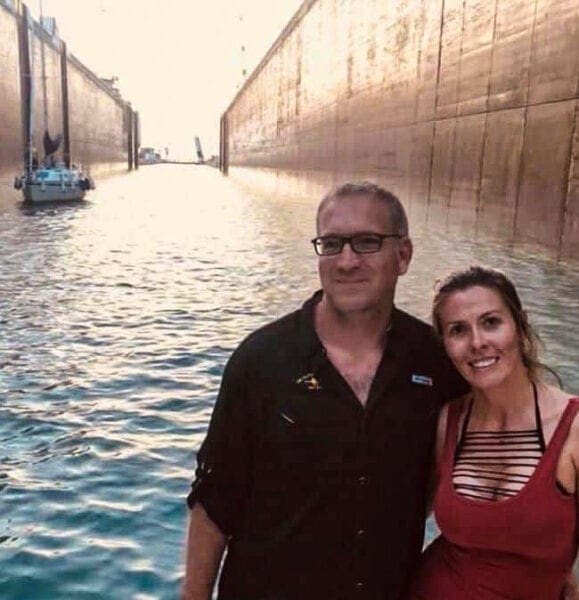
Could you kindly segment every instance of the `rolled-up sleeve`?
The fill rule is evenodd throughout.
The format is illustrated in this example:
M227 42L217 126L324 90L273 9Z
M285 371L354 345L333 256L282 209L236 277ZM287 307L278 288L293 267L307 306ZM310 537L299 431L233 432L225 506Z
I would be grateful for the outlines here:
M210 518L226 536L234 534L245 504L250 483L253 445L252 432L255 427L252 423L253 413L249 402L247 362L243 357L243 352L239 348L232 356L225 367L218 396L211 419L207 435L197 455L197 467L187 502L190 509L197 502L201 504Z

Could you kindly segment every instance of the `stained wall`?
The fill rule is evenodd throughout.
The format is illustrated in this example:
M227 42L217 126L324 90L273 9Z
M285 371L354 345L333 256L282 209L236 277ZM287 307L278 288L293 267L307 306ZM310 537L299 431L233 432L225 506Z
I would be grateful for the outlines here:
M105 171L126 170L134 165L132 158L138 154L137 116L130 105L104 83L78 59L66 52L68 96L68 118L72 162L83 167L93 174ZM27 68L22 40L23 3L0 0L0 184L3 190L22 169L25 150L26 106L24 86ZM62 64L63 42L43 29L37 22L31 22L28 31L29 38L31 79L33 86L32 117L33 145L40 161L44 157L43 138L45 130L53 137L64 132L64 86ZM56 158L63 159L62 144Z
M17 22L8 10L0 6L0 97L1 101L0 116L0 182L15 175L21 167L23 158L23 135L21 115L19 58L18 29Z
M410 209L426 206L444 222L492 230L512 241L537 243L559 257L579 257L579 141L578 136L579 0L306 0L224 114L222 147L227 154L226 167L257 167L285 171L336 182L352 178L372 178L396 192Z
M82 64L73 57L69 57L68 72L69 112L71 138L71 154L73 162L81 164L105 166L110 169L119 168L126 168L128 159L127 152L129 137L128 128L124 118L126 106L115 99L106 91L92 81L92 76Z

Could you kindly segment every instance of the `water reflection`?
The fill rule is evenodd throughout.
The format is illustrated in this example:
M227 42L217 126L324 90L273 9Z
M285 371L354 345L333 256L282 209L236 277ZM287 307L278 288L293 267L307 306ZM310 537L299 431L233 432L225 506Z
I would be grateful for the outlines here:
M119 597L173 598L180 573L185 509L183 501L194 464L194 452L204 434L224 361L240 339L256 327L298 306L317 287L316 260L310 244L319 191L303 181L280 189L274 184L259 193L210 169L160 165L103 181L87 202L73 206L30 208L0 202L0 329L0 442L4 451L0 461L0 544L0 581L3 598L108 598L112 588ZM428 316L431 285L436 274L477 260L500 267L513 277L546 344L548 362L558 368L568 388L579 391L579 376L573 363L579 344L579 270L482 235L471 236L411 203L410 210L416 253L409 273L401 281L397 303L424 318Z

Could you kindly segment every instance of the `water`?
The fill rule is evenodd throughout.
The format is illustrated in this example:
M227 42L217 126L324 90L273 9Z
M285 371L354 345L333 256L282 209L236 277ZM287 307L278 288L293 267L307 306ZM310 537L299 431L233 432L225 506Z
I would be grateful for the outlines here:
M234 347L250 330L297 307L317 287L316 260L308 240L312 237L316 199L256 194L209 168L160 165L101 181L91 200L83 205L26 209L7 198L0 202L0 592L2 599L175 599L182 573L186 512L184 501L194 467L194 453L203 439L223 364ZM429 227L413 216L416 253L410 273L401 280L397 304L426 318L433 275L476 260L499 266L515 278L531 316L547 345L547 361L558 369L568 388L579 392L576 355L579 348L579 269L511 249L495 241L477 239L449 228Z

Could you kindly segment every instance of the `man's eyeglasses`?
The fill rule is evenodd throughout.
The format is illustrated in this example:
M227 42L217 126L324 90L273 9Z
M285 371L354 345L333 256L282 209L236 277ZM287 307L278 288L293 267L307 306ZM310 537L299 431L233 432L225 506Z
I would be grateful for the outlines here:
M382 247L384 239L391 238L399 238L404 237L398 234L381 234L369 233L367 234L359 234L352 236L323 236L317 237L311 240L315 250L319 256L326 256L337 255L341 253L346 243L349 244L353 252L360 254L365 254L374 253L380 251Z

